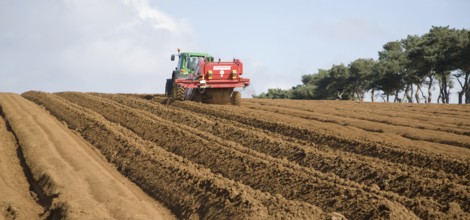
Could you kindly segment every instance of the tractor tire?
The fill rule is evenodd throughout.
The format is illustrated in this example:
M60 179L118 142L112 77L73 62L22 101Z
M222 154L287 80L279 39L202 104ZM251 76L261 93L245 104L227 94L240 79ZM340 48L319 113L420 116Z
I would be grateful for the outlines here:
M165 90L165 94L168 98L169 97L172 95L171 93L173 89L173 84L172 79L167 79L166 82Z
M231 98L231 104L235 106L240 106L241 104L241 93L238 91L234 91Z
M175 100L182 101L184 100L185 91L185 88L181 87L177 87L176 96L175 98L177 99Z

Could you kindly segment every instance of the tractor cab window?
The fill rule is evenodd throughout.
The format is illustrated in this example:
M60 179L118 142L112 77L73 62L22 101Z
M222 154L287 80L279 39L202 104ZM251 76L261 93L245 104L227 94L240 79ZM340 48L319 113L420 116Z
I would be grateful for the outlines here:
M178 60L178 66L177 64L178 68L179 69L183 69L183 58L181 55Z
M187 61L187 68L191 69L193 72L196 68L198 63L199 58L197 57L189 57Z
M196 59L196 64L193 72L197 75L201 72L200 71L201 66L198 64L202 61L204 61L204 57L195 57Z

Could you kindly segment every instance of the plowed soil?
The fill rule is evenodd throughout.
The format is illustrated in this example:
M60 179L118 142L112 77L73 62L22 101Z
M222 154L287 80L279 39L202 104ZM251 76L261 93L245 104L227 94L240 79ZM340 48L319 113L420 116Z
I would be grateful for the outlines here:
M72 219L111 219L115 218L130 219L173 218L171 213L161 204L154 201L112 167L86 142L39 106L16 94L0 94L0 103L2 116L0 132L2 140L2 151L9 152L2 155L2 164L9 162L6 166L2 166L2 174L0 184L8 186L1 188L2 194L0 202L3 216L7 219L59 219L63 218Z
M158 95L110 94L69 92L61 93L28 92L21 95L0 94L0 133L1 145L0 212L6 219L55 217L64 218L168 219L173 217L170 213L181 219L383 219L470 219L470 105L426 105L316 101L272 100L245 99L241 106L203 104L195 102L170 100Z

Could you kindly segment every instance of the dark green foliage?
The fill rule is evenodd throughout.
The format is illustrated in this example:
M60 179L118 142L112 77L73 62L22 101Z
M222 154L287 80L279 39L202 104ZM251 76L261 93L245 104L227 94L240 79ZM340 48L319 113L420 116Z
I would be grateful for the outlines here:
M299 85L295 87L294 87L290 90L291 94L290 98L293 99L314 99L315 97L315 85L311 84L306 84L308 85Z
M316 94L315 98L320 99L349 99L351 91L350 84L348 83L349 75L349 70L347 66L341 64L339 65L333 65L331 69L328 71L328 75L320 79L316 82L316 86L315 93Z
M379 52L379 59L378 64L375 69L380 77L377 81L378 89L384 92L387 97L387 101L389 101L389 96L395 94L395 99L397 99L397 95L403 87L404 83L404 53L400 41L387 42L383 47L384 50Z
M354 97L358 100L364 100L364 94L375 86L375 78L378 78L375 76L374 67L376 62L372 59L357 59L349 64L349 74L348 82L352 91Z
M289 96L290 91L286 90L283 90L279 88L274 88L276 89L268 89L268 92L266 93L261 93L261 94L257 96L252 96L255 98L275 99L285 99L290 98L290 94Z

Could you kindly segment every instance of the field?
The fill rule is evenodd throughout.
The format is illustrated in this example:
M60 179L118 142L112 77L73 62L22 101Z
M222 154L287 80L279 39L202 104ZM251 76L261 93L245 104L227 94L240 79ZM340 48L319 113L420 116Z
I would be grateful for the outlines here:
M311 101L244 99L241 106L203 104L194 102L169 100L159 95L83 93L72 92L56 93L29 92L21 94L0 94L0 172L0 218L41 219L52 217L77 219L92 218L145 219L339 219L470 219L470 105L435 105L368 103L337 101Z

